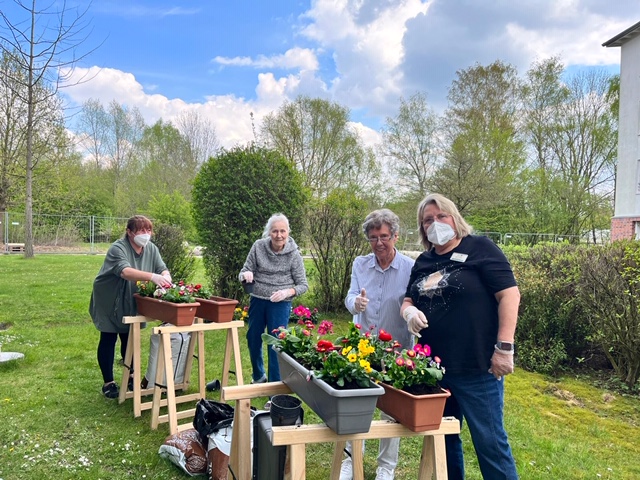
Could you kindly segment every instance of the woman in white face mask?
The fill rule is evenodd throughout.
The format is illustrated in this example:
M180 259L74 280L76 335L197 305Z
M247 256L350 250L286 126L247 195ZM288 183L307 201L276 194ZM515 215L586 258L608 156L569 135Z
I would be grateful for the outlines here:
M162 259L158 249L150 240L153 229L151 221L142 215L135 215L128 220L125 235L110 246L100 271L94 281L89 311L95 325L100 334L100 338L97 351L98 362L103 378L102 392L105 397L113 399L118 398L119 389L114 381L113 370L116 341L120 337L122 358L124 358L128 339L129 326L122 322L123 317L137 315L137 310L133 294L137 292L136 281L151 281L161 287L171 286L171 277L166 265Z
M439 356L447 371L439 385L451 391L445 407L444 415L466 420L484 479L498 478L512 480L518 478L503 421L504 376L513 372L514 339L520 296L516 282L508 260L499 248L487 237L471 235L472 229L462 217L454 203L442 195L432 193L419 204L417 215L420 236L425 250L417 259L412 270L401 311L410 332L419 337L417 343L430 346L432 353ZM446 446L448 479L453 480L464 480L463 450L460 435L446 435Z

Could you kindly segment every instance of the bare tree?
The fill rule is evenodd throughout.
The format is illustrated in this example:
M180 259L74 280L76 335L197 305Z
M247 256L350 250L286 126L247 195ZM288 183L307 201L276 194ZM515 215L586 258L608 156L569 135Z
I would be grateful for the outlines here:
M211 121L203 117L196 111L191 110L180 115L176 120L176 125L181 134L187 139L192 156L198 165L202 165L207 160L215 154L219 147L219 144L215 127Z
M104 158L106 154L107 139L109 134L109 118L102 104L96 99L89 99L83 106L78 122L79 144L91 159L98 170L103 164Z
M382 132L383 142L380 148L380 153L391 159L394 171L398 178L398 184L411 192L419 191L421 196L427 195L428 180L433 173L440 156L439 150L438 129L439 120L436 114L428 105L425 95L421 93L416 93L407 100L402 97L398 113L394 118L388 117Z
M87 54L78 56L75 50L87 40L85 34L87 26L85 18L87 9L68 8L65 1L58 10L51 5L40 11L36 6L36 0L29 1L13 0L25 17L10 20L5 13L0 10L0 17L3 21L0 37L0 47L3 53L14 55L22 75L16 75L9 84L14 86L14 92L27 104L26 139L26 162L25 173L26 177L25 226L25 257L33 257L33 171L37 153L34 148L35 127L42 108L48 105L50 99L57 96L59 88L67 83L73 72L73 66ZM55 18L55 22L50 22L50 18Z

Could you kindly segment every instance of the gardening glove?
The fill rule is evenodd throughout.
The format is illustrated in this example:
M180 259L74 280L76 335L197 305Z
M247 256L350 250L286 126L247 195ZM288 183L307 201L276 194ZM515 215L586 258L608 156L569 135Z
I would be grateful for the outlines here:
M278 290L271 295L270 300L273 302L279 302L284 300L292 296L291 293L291 288L287 289Z
M403 317L407 323L409 332L420 338L421 336L419 333L421 330L428 327L428 323L424 313L420 311L416 306L410 306L405 309L403 313Z
M167 270L165 273L164 271L162 275L169 283L173 283L172 280L172 278L169 272Z
M253 272L249 271L246 271L242 273L242 278L244 282L248 283L252 283L253 281Z
M164 276L154 273L153 273L151 277L151 281L156 284L159 288L171 287L171 282L167 280Z
M355 308L356 312L360 313L365 311L367 305L369 300L366 297L366 292L364 288L362 288L360 295L356 296L355 299Z
M502 376L513 373L514 369L514 351L508 351L500 350L496 348L492 356L491 361L491 367L488 371L494 375L496 379L500 380Z

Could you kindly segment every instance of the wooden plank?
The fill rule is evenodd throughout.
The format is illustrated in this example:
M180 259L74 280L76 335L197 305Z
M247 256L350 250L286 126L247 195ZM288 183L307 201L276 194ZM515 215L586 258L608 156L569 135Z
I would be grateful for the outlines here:
M345 440L361 440L400 437L425 436L456 434L460 432L459 421L452 417L444 417L439 429L422 432L414 432L398 423L382 420L376 420L372 422L369 432L357 434L339 435L323 424L291 426L280 426L272 427L272 444L276 446L325 442L333 442Z
M282 382L270 382L266 383L222 387L221 399L226 402L234 400L249 399L260 397L270 396L278 394L288 394L292 391Z

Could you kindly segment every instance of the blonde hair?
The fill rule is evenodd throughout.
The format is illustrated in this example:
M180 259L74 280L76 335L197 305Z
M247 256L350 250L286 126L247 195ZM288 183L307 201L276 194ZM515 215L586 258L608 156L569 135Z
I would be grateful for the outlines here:
M422 200L419 205L417 211L417 220L420 239L422 244L426 250L430 250L433 245L428 239L423 224L423 217L426 207L431 204L435 205L443 212L451 215L454 221L454 229L459 239L469 235L473 232L473 228L466 222L459 212L454 202L440 194L435 193L429 195Z

